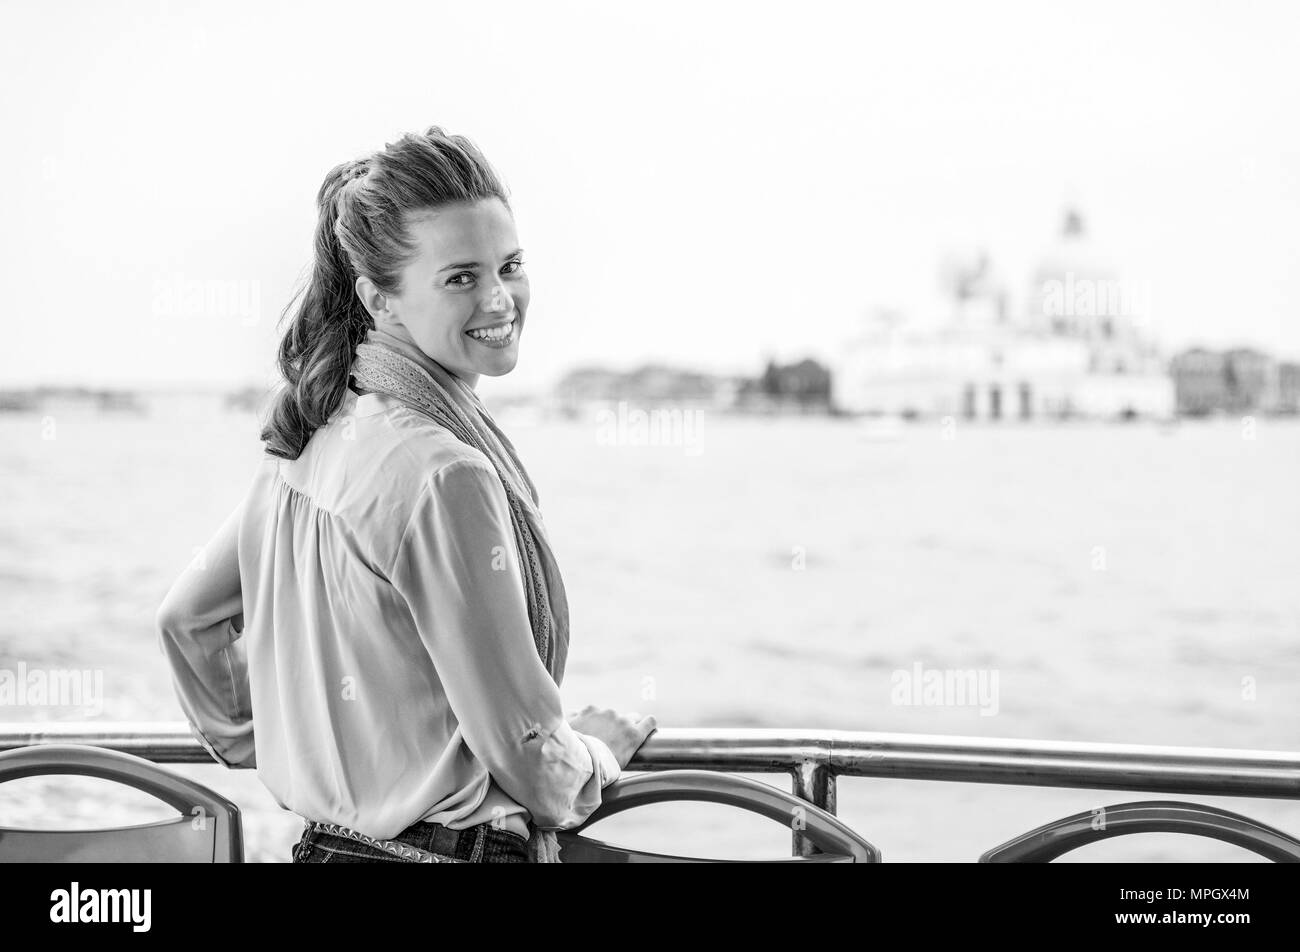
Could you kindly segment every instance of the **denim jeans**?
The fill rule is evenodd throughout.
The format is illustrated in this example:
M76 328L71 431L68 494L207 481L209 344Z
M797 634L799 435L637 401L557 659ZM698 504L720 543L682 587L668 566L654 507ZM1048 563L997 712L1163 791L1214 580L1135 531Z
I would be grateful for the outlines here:
M483 823L463 830L452 830L438 823L418 821L395 836L388 838L435 853L471 862L530 863L526 840L518 834ZM308 863L411 862L369 845L349 838L316 830L309 824L293 850L292 863Z

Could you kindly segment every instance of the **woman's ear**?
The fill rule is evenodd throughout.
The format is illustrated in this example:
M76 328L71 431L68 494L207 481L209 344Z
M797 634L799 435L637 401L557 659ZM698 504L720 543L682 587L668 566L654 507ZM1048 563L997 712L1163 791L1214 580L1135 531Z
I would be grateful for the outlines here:
M358 276L354 286L357 297L373 320L378 324L392 321L394 317L389 308L387 295L380 291L377 287L368 277Z

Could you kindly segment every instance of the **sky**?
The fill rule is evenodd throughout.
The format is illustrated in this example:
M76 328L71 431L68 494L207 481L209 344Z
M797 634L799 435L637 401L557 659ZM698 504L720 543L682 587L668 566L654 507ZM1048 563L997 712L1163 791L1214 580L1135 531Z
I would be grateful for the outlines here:
M947 312L940 269L947 258L986 247L1017 308L1069 202L1081 209L1091 238L1124 279L1148 289L1153 329L1166 347L1249 345L1300 358L1300 57L1294 56L1300 5L1284 3L745 3L663 0L652 3L4 2L0 7L0 176L7 185L0 244L0 273L10 294L0 355L0 387L45 383L150 387L259 385L272 380L280 316L310 259L315 194L328 168L434 124L477 142L509 187L533 292L517 370L485 385L503 392L547 386L575 365L630 367L654 360L725 373L757 373L766 359L831 358L871 315L889 309L921 323Z

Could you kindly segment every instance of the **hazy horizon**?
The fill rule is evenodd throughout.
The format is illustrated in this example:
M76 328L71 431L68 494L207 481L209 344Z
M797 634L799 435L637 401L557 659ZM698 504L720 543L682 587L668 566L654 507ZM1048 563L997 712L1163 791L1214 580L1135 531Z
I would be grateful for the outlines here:
M534 294L515 372L483 383L485 391L537 391L581 364L629 368L653 361L721 373L758 374L767 358L830 360L867 314L890 308L925 323L946 310L938 272L948 253L986 247L1019 312L1034 265L1053 243L1067 202L1080 207L1090 234L1123 279L1151 287L1154 327L1164 348L1255 346L1286 360L1300 357L1300 264L1293 224L1300 219L1300 125L1278 118L1300 114L1300 70L1290 49L1300 11L1279 3L1232 11L1208 4L1082 6L924 4L903 9L809 3L794 17L775 5L665 3L648 10L589 4L422 5L97 3L6 5L0 114L10 139L0 170L12 187L0 255L7 285L27 301L0 354L0 386L249 386L272 382L278 319L310 257L315 192L329 167L434 123L480 144L510 187ZM192 307L183 302L194 285L231 289L225 305Z

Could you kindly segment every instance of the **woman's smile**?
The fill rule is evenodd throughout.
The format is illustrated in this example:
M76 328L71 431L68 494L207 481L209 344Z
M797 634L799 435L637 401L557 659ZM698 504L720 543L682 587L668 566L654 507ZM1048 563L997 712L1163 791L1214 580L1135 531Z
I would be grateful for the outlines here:
M466 331L465 335L484 346L494 349L503 349L510 346L516 342L518 337L519 315L517 314L508 320Z

